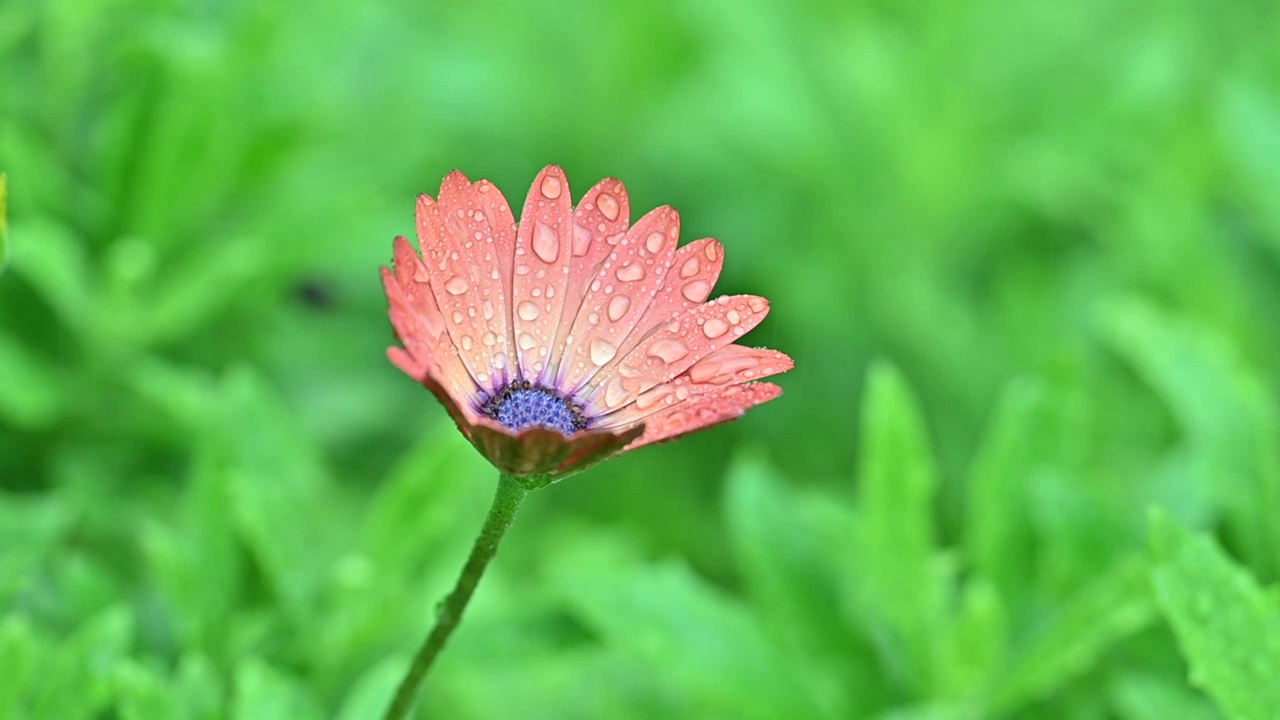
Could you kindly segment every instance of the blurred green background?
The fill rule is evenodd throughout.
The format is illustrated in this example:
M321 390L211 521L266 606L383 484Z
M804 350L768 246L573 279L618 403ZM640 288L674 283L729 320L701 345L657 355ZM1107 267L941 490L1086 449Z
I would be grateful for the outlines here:
M768 295L774 312L747 340L792 354L785 395L734 424L618 459L531 497L424 695L419 718L877 718L881 720L1278 718L1280 707L1280 411L1275 383L1280 357L1280 6L1266 2L679 0L609 4L108 0L6 0L0 4L0 171L9 174L9 265L0 278L0 717L63 720L375 718L459 568L495 481L432 398L384 360L391 335L377 273L396 234L412 232L413 200L454 168L492 180L517 202L543 164L563 164L578 194L605 175L627 182L635 216L666 202L682 211L684 238L720 237L728 256L719 292Z

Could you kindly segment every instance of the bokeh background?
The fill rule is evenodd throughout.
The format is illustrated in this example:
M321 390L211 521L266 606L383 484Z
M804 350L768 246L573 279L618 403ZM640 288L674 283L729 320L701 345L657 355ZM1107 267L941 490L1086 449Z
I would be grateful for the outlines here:
M715 235L728 247L720 292L768 295L774 312L747 340L794 355L783 396L734 424L618 459L532 496L424 694L418 718L878 718L882 720L1276 718L1280 689L1280 503L1276 378L1280 354L1280 5L1263 2L676 0L611 4L136 0L6 0L0 7L0 171L9 175L10 257L0 283L0 717L65 720L376 718L464 558L495 481L429 395L384 360L392 339L378 277L395 235L411 233L414 198L456 167L520 199L543 164L562 164L578 194L606 175L628 183L635 215L666 202L681 210L685 239Z

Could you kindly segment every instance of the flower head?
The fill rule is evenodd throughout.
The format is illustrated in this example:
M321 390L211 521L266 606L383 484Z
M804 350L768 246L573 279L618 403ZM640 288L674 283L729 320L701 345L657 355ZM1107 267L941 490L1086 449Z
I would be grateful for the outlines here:
M535 179L517 225L506 198L487 179L473 183L457 170L446 176L437 200L423 194L417 202L417 230L421 257L403 236L394 241L394 270L382 269L391 322L404 347L389 348L389 360L434 393L472 444L500 470L538 487L619 453L727 421L781 393L779 386L753 381L791 369L792 359L777 351L733 344L764 318L770 308L765 298L743 295L707 300L723 265L723 246L710 237L678 247L679 216L671 207L656 208L631 225L627 193L619 180L603 179L573 206L567 180L561 168L549 165Z

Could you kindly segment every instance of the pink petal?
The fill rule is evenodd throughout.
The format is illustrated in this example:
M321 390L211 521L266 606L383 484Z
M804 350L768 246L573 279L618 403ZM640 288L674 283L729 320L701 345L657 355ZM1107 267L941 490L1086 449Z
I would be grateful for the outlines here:
M484 341L491 336L497 338L490 327L502 301L502 283L471 260L471 251L463 246L461 221L466 220L466 210L461 207L447 209L423 194L417 202L417 223L424 264L430 277L430 284L448 333L476 384L482 387L492 387L493 360L499 352L507 351L505 337L499 338L502 344L497 349ZM461 194L459 186L466 183L465 177L456 172L445 179L445 191ZM487 319L483 310L491 306L495 314Z
M746 295L723 297L688 310L647 337L595 384L596 390L584 403L587 415L598 416L618 409L634 401L637 396L655 386L669 381L715 351L729 344L757 325L768 314L769 304L764 298Z
M444 388L438 380L434 369L420 364L415 360L402 348L392 347L387 350L388 359L397 367L428 388L443 406L465 436L472 438L471 428L476 419L466 402L459 403L455 397Z
M516 347L522 378L544 384L551 367L560 356L555 341L564 313L572 254L573 226L570 188L563 172L558 166L547 166L536 178L527 198L518 228L514 265L513 294L513 319Z
M793 359L778 351L765 348L754 348L738 345L728 345L710 354L670 381L656 386L638 395L633 402L609 414L597 419L595 427L610 428L625 426L643 420L649 416L697 396L719 392L726 386L743 384L788 371L794 367Z
M460 399L475 399L478 389L459 356L457 348L446 331L445 323L428 282L426 270L417 254L404 237L397 237L394 244L394 274L386 268L382 269L383 284L389 301L389 316L398 336L417 365L428 368L437 368L436 375L448 390Z
M754 383L727 387L717 393L698 396L664 411L651 415L645 422L645 430L639 439L627 448L627 452L651 443L668 440L738 418L750 408L778 397L782 391L780 387L771 383Z
M571 391L576 390L598 373L608 373L620 356L619 349L624 346L663 283L674 257L679 233L679 215L674 209L664 206L651 211L632 226L603 262L595 278L590 281L587 293L569 334L575 341L565 349L565 357L560 369L559 386Z
M508 301L507 307L497 309L504 317L507 329L507 345L513 352L515 347L514 329L511 316L513 295L513 268L517 230L511 206L499 189L487 180L481 180L474 184L484 213L493 232L493 244L504 293Z
M589 285L612 250L624 237L630 221L629 199L624 185L616 179L606 178L598 183L585 194L574 210L574 228L573 255L564 311L564 318L557 332L555 347L565 348L574 321L579 313ZM563 354L558 362L551 370L552 377L563 378L562 368L565 362ZM566 387L558 380L558 387Z

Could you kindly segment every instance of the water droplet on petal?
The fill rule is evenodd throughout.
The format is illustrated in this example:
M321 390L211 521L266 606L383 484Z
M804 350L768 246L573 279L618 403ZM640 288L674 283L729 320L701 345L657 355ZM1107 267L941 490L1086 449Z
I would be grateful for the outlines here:
M464 314L459 310L454 312L452 315L453 322L456 324L461 324L464 320Z
M645 270L640 264L632 264L619 269L616 274L618 279L625 282L632 282L640 280L645 277Z
M753 297L748 300L748 305L753 312L762 312L767 308L768 304L765 299L758 297Z
M613 359L618 349L612 344L602 339L593 339L590 345L590 355L592 362L596 365L601 366Z
M561 195L562 189L562 185L559 179L552 175L546 175L541 184L541 191L544 196L550 199L556 199Z
M730 326L725 320L718 318L711 318L705 322L702 329L705 336L713 339L722 336L728 331Z
M575 223L574 228L574 235L573 256L583 256L588 252L590 245L592 235L589 229Z
M635 404L639 410L645 410L672 393L672 391L669 385L659 385L637 397Z
M554 229L544 222L538 221L535 226L532 242L534 252L540 259L549 264L554 263L558 257L559 251L559 240Z
M739 313L735 310L731 310L726 313L726 318L731 324L736 325L741 321L741 317Z
M536 346L537 342L535 338L531 334L526 332L527 333L521 333L517 339L520 349L525 350L529 350Z
M700 269L700 263L697 257L693 256L684 262L679 273L681 278L689 278L697 274Z
M675 393L677 399L682 401L688 398L690 393L689 389L684 386L680 386L676 388Z
M466 292L469 286L468 280L461 276L455 276L445 283L445 290L450 294L455 295L460 295Z
M692 302L702 302L707 298L711 290L711 285L707 281L701 280L695 280L684 285L681 292L686 299Z
M486 332L482 337L482 341L484 345L488 346L492 346L496 344L497 340L497 335L492 332Z
M598 196L596 202L601 213L611 221L617 220L620 212L620 207L617 199L609 193L601 192Z
M507 359L506 353L498 352L493 357L492 363L494 367L500 370L506 367Z
M661 249L665 239L663 234L659 232L654 232L649 235L646 241L646 247L650 253L656 253Z
M688 354L688 348L682 341L672 338L666 338L655 341L649 348L647 354L652 357L660 359L667 363L672 363L682 358Z
M483 304L482 311L483 309L483 315L486 320L491 320L495 314L495 307L491 300L486 300Z
M616 322L625 314L630 305L630 298L625 295L617 295L612 298L607 308L607 314L610 320Z
M539 315L539 309L536 303L525 301L519 304L517 311L520 318L526 321L534 321Z
M463 335L460 339L461 348L465 351L471 351L473 347L473 340L471 336L467 335Z
M705 254L708 260L712 262L716 262L718 255L718 250L717 243L713 242L708 242L705 250Z
M606 406L611 408L622 402L629 394L623 386L620 377L613 377L605 388L604 399Z

